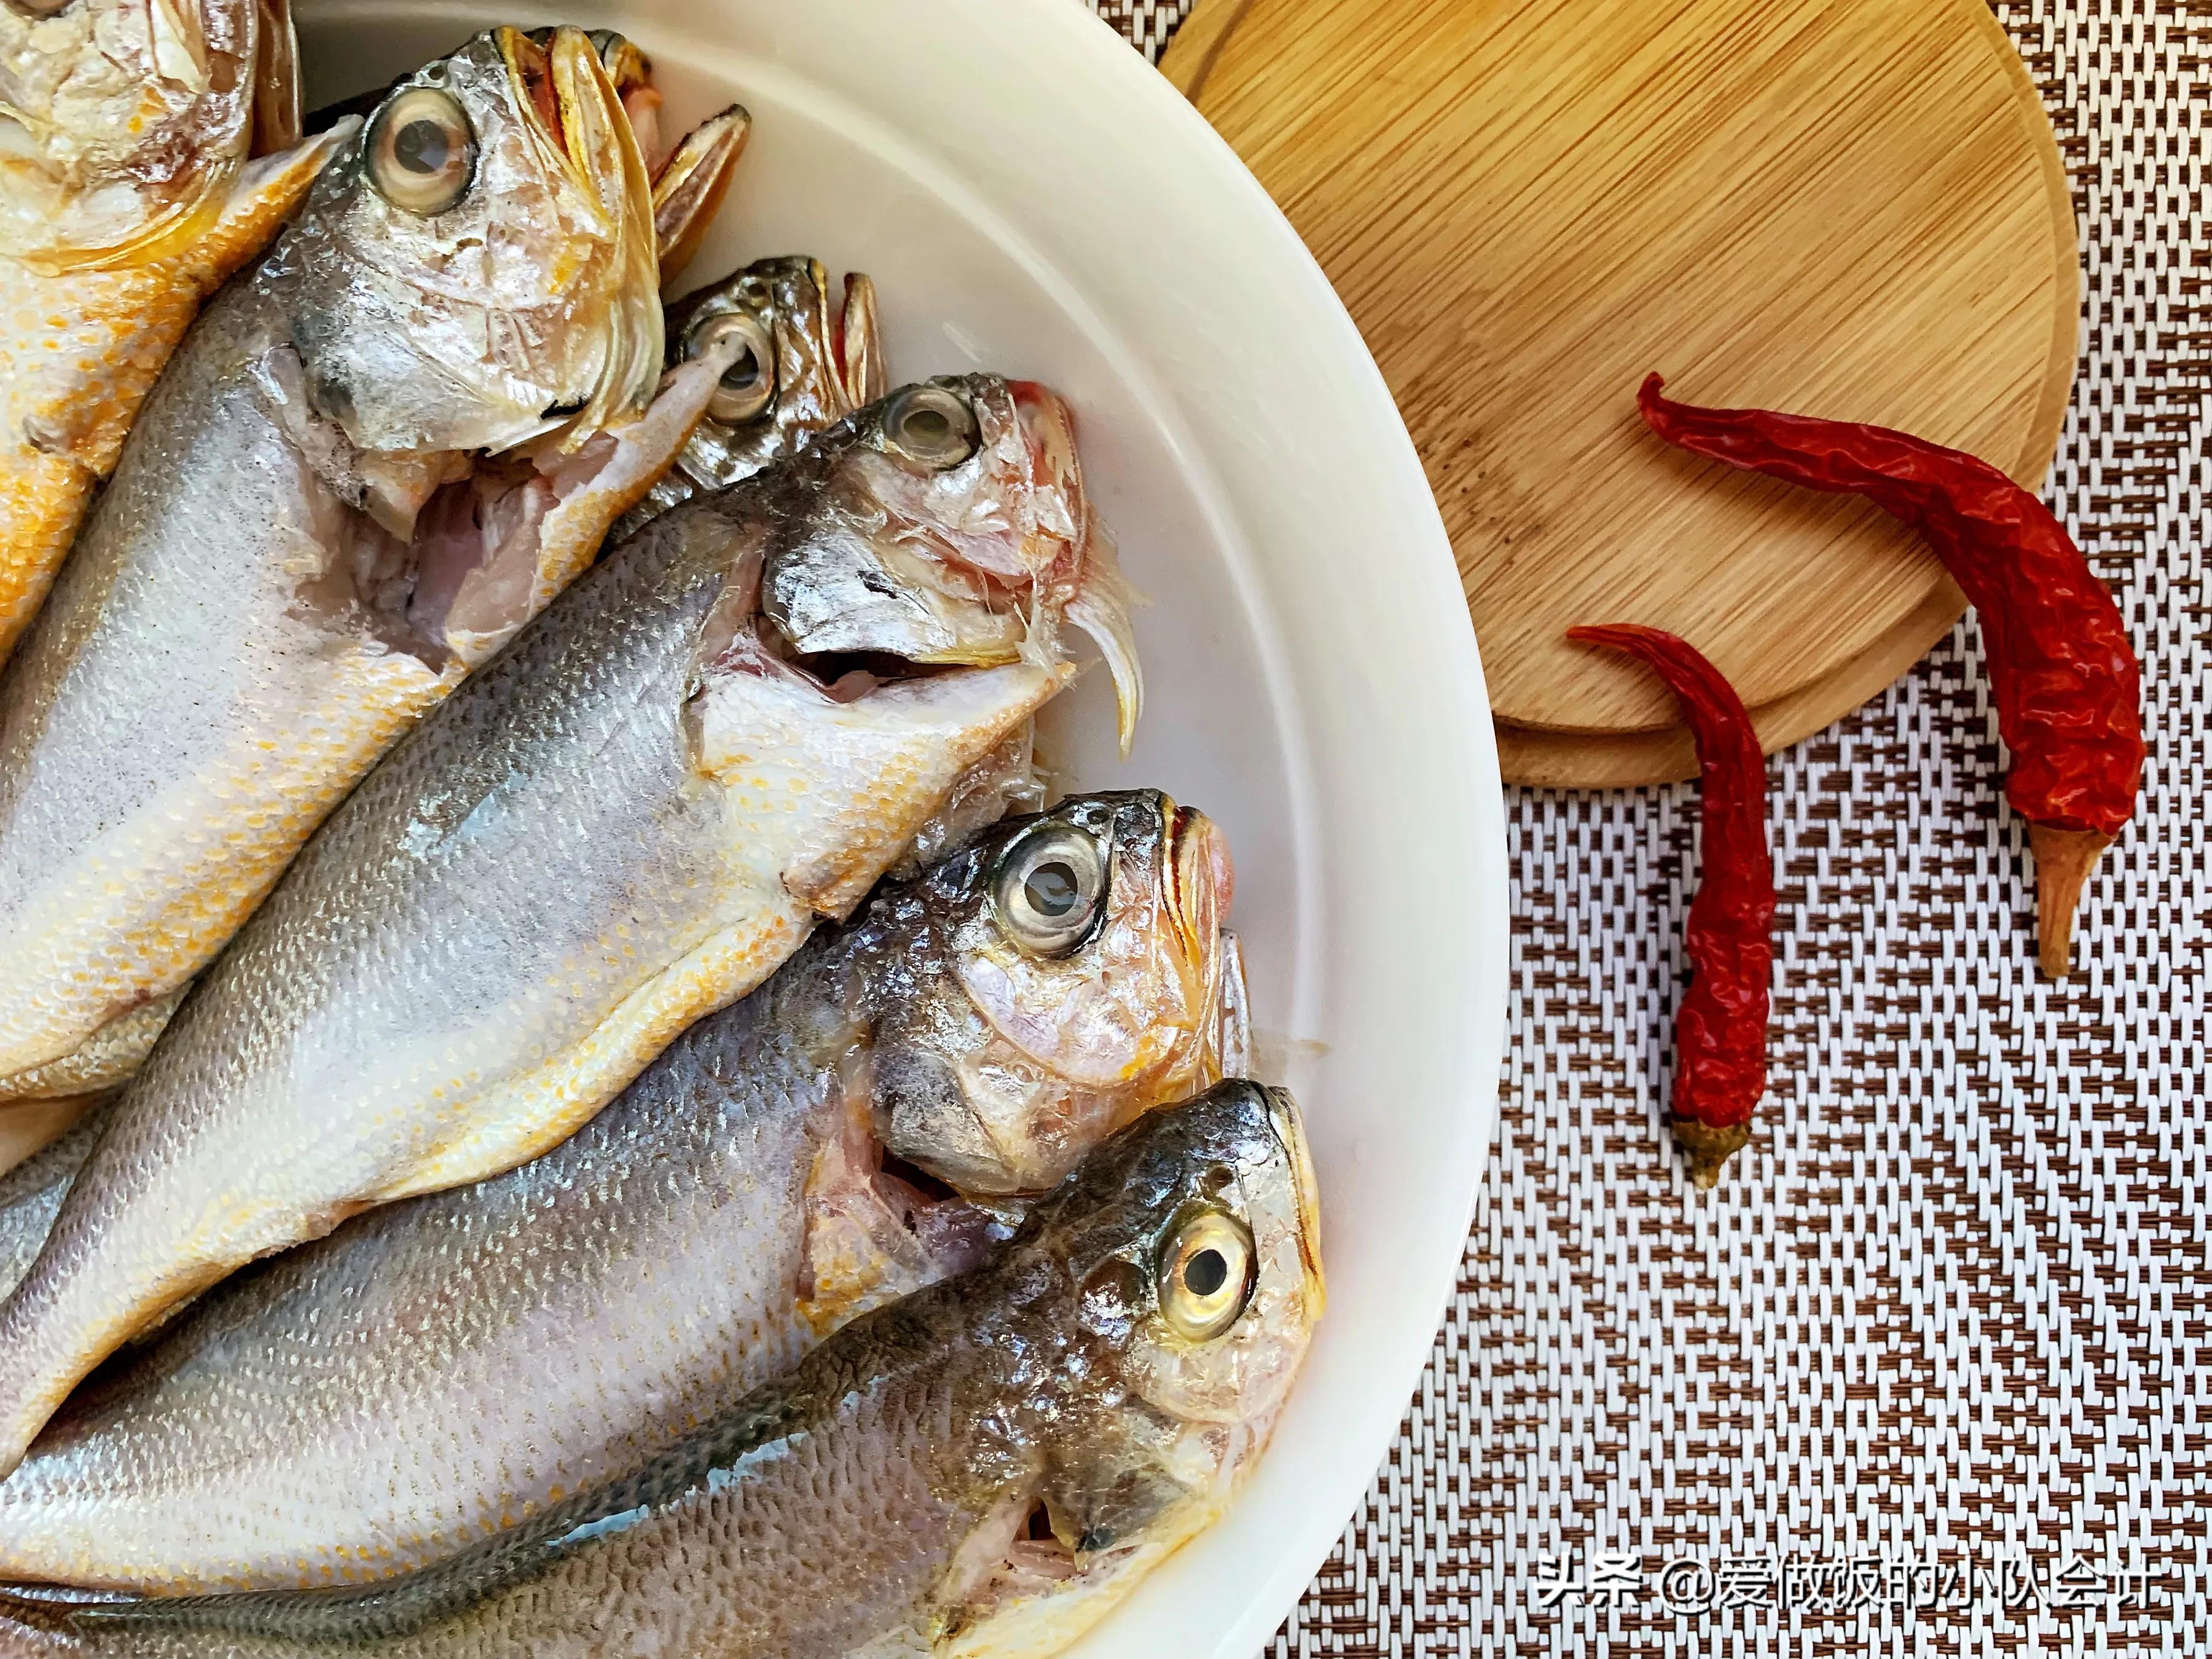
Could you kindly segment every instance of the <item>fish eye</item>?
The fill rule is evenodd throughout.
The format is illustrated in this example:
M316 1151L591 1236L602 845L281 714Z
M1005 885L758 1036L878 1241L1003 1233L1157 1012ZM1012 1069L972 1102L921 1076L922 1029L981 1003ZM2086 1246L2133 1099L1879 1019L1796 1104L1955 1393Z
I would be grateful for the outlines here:
M1188 1212L1170 1234L1159 1261L1158 1300L1163 1317L1176 1334L1193 1341L1207 1341L1225 1333L1243 1313L1254 1291L1255 1253L1251 1236L1242 1222L1221 1210L1208 1207Z
M428 217L449 210L465 195L475 173L477 145L475 131L460 102L448 92L429 86L414 86L386 100L374 118L366 139L370 179L380 193L396 208Z
M915 462L933 471L944 471L960 464L974 453L978 441L975 414L965 401L949 390L931 384L908 387L892 398L883 416L884 438L891 447Z
M1097 840L1086 831L1063 823L1041 826L1021 836L1003 853L992 889L995 912L1002 927L1022 949L1036 956L1055 957L1074 948L1089 933L1103 905L1107 882L1106 857Z
M693 360L734 337L739 343L737 358L721 377L709 399L707 411L711 419L726 423L741 423L756 419L767 410L777 390L775 348L766 328L756 317L743 312L724 312L703 318L691 326L685 337L684 356Z

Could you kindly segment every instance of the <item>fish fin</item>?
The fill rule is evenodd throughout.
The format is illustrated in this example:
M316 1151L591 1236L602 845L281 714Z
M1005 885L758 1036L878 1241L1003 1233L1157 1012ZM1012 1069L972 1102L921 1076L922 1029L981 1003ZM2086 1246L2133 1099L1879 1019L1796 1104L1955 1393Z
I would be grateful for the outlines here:
M707 407L719 379L739 348L734 338L696 359L685 362L664 375L653 399L640 415L606 428L574 455L554 457L550 473L556 500L538 524L535 574L525 605L492 626L447 630L446 646L459 661L473 668L495 653L516 630L591 566L611 526L641 500L673 464Z
M164 242L162 252L147 261L40 276L24 267L0 273L0 313L63 314L69 325L38 364L16 356L9 403L22 413L0 457L0 507L4 507L8 544L0 562L0 659L36 613L72 543L95 487L112 471L142 404L207 295L264 248L303 195L330 153L352 130L347 127L244 168L220 208Z
M204 296L264 250L298 207L327 161L352 139L361 123L356 118L340 122L329 130L252 162L243 169L208 232L178 258L180 267L198 284Z
M940 1593L948 1602L933 1651L940 1659L1007 1659L1015 1655L1059 1652L1073 1643L1198 1527L1181 1516L1172 1541L1152 1539L1107 1549L1088 1549L1060 1535L1072 1526L1071 1518L1048 1500L1024 1495L988 1513L963 1543Z
M1100 653L1114 681L1117 707L1117 735L1120 757L1126 761L1131 752L1144 702L1144 681L1131 616L1132 608L1146 601L1121 573L1112 541L1103 526L1093 522L1087 542L1084 583L1065 611L1067 623L1088 636Z
M100 479L112 471L137 410L207 295L265 248L304 196L329 155L352 131L349 125L246 167L210 223L186 246L144 267L88 271L52 279L55 298L80 319L74 332L106 337L105 372L69 387L69 396L27 421L36 447L48 455L64 455Z

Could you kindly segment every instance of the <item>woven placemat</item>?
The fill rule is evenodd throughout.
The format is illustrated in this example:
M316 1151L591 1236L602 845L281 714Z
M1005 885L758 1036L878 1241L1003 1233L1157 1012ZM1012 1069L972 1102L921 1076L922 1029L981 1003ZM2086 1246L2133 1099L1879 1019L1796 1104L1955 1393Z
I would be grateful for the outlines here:
M2145 665L2151 758L2143 809L2086 899L2075 981L2039 981L2020 826L2000 805L2000 750L1972 620L1875 703L1772 763L1771 830L1782 890L1771 1090L1760 1134L1712 1195L1686 1187L1661 1128L1697 808L1688 788L1577 796L1510 791L1514 983L1500 1133L1452 1305L1396 1443L1335 1553L1269 1649L1275 1659L1386 1654L2212 1651L2212 1140L2206 1129L2208 616L2212 485L2212 0L1999 0L1993 7L2045 93L2071 175L2086 253L2086 353L2050 496L2117 592ZM1155 58L1186 9L1176 0L1097 0L1100 11Z

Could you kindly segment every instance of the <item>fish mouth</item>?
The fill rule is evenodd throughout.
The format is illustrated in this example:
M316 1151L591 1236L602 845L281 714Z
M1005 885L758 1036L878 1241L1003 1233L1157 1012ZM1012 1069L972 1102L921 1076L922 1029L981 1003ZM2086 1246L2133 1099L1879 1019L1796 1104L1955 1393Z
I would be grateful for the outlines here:
M1227 837L1204 813L1163 799L1166 849L1165 910L1178 936L1185 961L1201 965L1204 981L1197 1002L1200 1012L1198 1053L1208 1082L1247 1074L1251 1061L1249 997L1241 944L1222 921L1232 906L1235 884L1234 863Z
M537 37L509 26L495 32L514 106L548 167L564 173L599 220L605 343L598 374L572 415L569 398L549 405L548 418L569 422L562 447L571 450L613 422L644 409L658 383L664 356L657 241L651 181L632 112L651 107L648 64L623 38L563 26Z
M843 305L833 331L833 355L838 367L848 414L882 398L888 391L888 373L878 319L876 287L871 278L861 272L848 272L843 279Z
M1057 676L1072 672L1064 632L1070 624L1092 635L1111 666L1120 700L1125 754L1142 693L1127 604L1109 541L1095 520L1083 482L1071 413L1057 397L1037 384L976 374L915 383L882 407L887 422L957 405L969 426L958 455L923 459L886 427L863 426L850 477L854 503L838 511L851 532L770 550L763 584L762 612L797 657L889 653L911 664L939 668L994 668L1022 663ZM836 352L848 381L873 377L873 308L864 284L848 290L860 303Z
M1200 1012L1197 1054L1207 1083L1245 1073L1250 1064L1249 1000L1242 950L1237 937L1221 924L1234 901L1234 864L1227 836L1204 813L1162 798L1165 848L1164 909L1177 936L1184 961L1199 965L1204 979L1196 1003Z
M664 286L694 258L728 189L736 165L749 141L752 118L742 106L733 105L700 125L684 138L653 174L652 195L660 278Z
M257 0L256 12L258 27L255 53L252 153L258 156L272 155L296 146L305 135L302 121L303 91L295 36L291 16L292 0Z
M1234 865L1227 838L1205 813L1165 799L1162 806L1167 848L1167 906L1187 951L1196 958L1215 948L1223 917L1231 905L1235 884Z
M700 125L664 155L661 125L662 97L653 82L651 62L635 45L616 31L592 30L587 37L627 117L649 172L659 277L663 287L691 260L717 212L750 137L751 117L741 105L732 105ZM560 30L548 27L530 32L532 42L549 50Z
M1318 1320L1325 1309L1326 1288L1320 1257L1320 1199L1317 1178L1303 1125L1302 1115L1291 1094L1277 1085L1261 1085L1267 1101L1270 1124L1290 1165L1298 1211L1298 1243L1304 1274L1306 1317L1309 1323Z
M1218 937L1215 958L1218 968L1217 982L1208 1000L1208 1024L1204 1037L1206 1053L1211 1056L1213 1078L1249 1077L1254 1067L1248 981L1241 940L1233 931L1223 927Z
M1117 734L1121 758L1128 758L1143 703L1143 679L1129 613L1138 597L1121 575L1113 542L1097 516L1084 483L1076 445L1075 416L1065 401L1048 388L1030 380L1008 383L1027 447L1040 532L1060 538L1072 567L1073 592L1065 613L1067 621L1092 640L1112 675L1117 701Z

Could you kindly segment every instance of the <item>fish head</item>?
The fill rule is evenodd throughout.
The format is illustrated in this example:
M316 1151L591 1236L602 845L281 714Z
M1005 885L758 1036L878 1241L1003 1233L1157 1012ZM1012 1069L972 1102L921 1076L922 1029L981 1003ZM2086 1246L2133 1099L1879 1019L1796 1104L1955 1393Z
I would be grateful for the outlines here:
M941 1651L963 1656L1059 1650L1147 1571L1221 1514L1269 1437L1322 1310L1316 1188L1297 1106L1282 1090L1229 1079L1187 1103L1151 1113L1103 1145L1060 1190L1039 1205L1002 1260L1015 1307L982 1340L1044 1361L1010 1413L1037 1470L1033 1486L1000 1506L971 1542Z
M678 465L702 488L720 488L737 483L882 394L867 356L877 337L872 288L865 278L848 278L842 316L834 315L827 275L819 261L804 256L762 259L669 306L665 315L669 368L699 358L726 340L737 343L737 356L722 376Z
M0 252L50 273L145 263L187 242L211 221L250 155L290 147L300 137L297 77L288 0L14 0L0 9Z
M395 84L321 175L264 277L283 285L309 402L361 449L376 452L499 451L557 430L568 448L644 406L659 378L663 346L650 179L630 113L644 61L620 43L563 27L538 39L511 27L491 30Z
M890 657L916 664L975 665L1062 660L1065 625L1072 624L1094 639L1115 679L1125 753L1141 704L1142 689L1128 617L1129 596L1083 483L1071 410L1054 393L1037 384L976 374L909 384L852 416L833 456L824 509L774 540L763 564L761 609L799 657Z
M870 988L871 1113L884 1150L975 1199L1036 1194L1054 1186L1105 1136L1152 1107L1187 1097L1221 1077L1224 1008L1240 1000L1226 982L1237 968L1221 928L1233 891L1233 866L1225 837L1205 815L1149 790L1069 798L1047 811L994 824L902 890L887 894L868 924L880 929L885 968Z
M988 769L1037 709L1076 677L1062 625L1086 605L1109 636L1127 624L1104 538L1095 528L1069 447L1039 438L1008 382L982 376L917 387L946 401L934 472L884 435L903 429L907 449L923 446L922 428L884 416L901 392L839 423L793 457L731 489L708 493L651 522L640 535L678 540L692 568L712 573L720 587L696 635L684 726L692 769L721 785L753 862L773 858L782 890L819 918L847 918L980 768ZM961 418L976 421L977 447L970 452L955 431ZM1134 657L1116 678L1133 689ZM941 495L929 486L932 477L954 480Z

